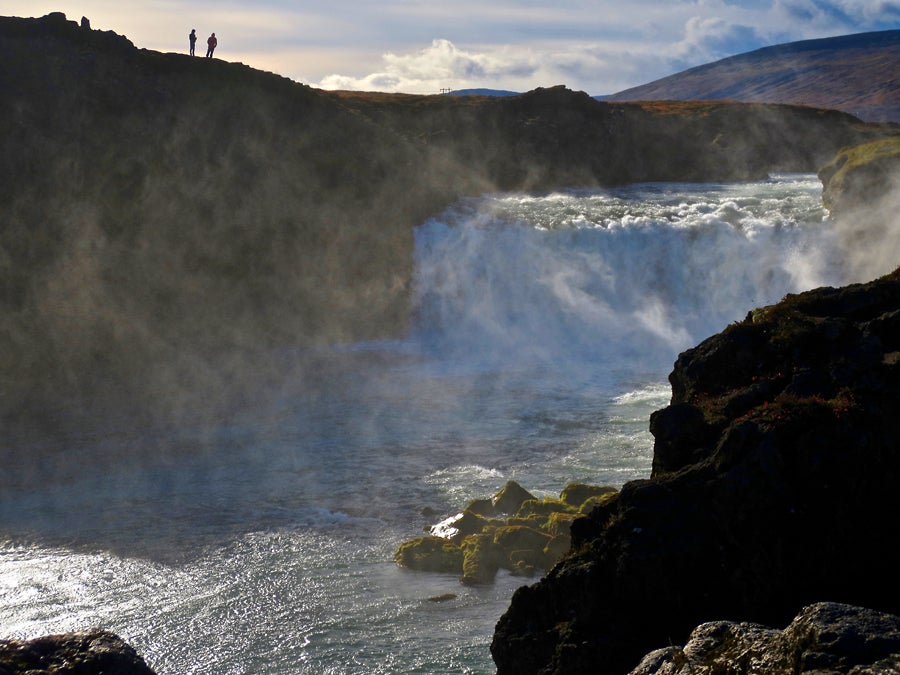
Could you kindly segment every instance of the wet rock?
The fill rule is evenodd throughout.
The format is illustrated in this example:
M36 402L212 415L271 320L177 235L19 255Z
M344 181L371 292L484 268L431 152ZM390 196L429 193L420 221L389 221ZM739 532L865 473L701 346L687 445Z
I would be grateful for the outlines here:
M30 640L0 640L0 673L41 675L52 673L58 675L155 675L136 650L115 634L100 630L43 636Z
M570 547L572 540L570 529L584 514L561 498L538 499L514 481L510 481L491 499L474 499L463 512L447 518L428 528L430 535L401 543L394 560L402 566L418 570L459 574L461 583L469 585L492 584L500 568L520 576L532 576L550 569ZM611 503L618 493L614 488L572 484L562 492L575 502L588 494L580 506ZM516 514L504 519L495 516L503 511ZM486 518L475 511L492 516Z
M394 560L401 566L416 570L452 574L461 574L463 566L463 553L460 547L448 539L434 536L427 536L418 538L402 543L395 554Z
M496 511L509 514L516 514L524 502L535 499L534 496L515 481L509 481L494 497L492 501Z
M587 499L594 497L599 497L608 494L613 494L617 492L617 489L611 486L603 486L591 485L580 483L571 483L564 488L560 494L560 501L579 510Z

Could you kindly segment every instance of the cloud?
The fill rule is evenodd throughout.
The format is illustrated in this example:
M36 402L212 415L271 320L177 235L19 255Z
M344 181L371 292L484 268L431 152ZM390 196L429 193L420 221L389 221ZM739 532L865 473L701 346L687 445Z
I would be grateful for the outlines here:
M790 22L801 22L800 26L807 31L812 30L816 31L827 30L851 33L872 30L892 29L897 27L897 23L900 19L900 3L895 0L775 0L773 13L783 17Z
M767 40L763 37L751 26L731 23L724 19L716 17L709 18L693 17L687 21L683 40L676 45L674 51L678 60L690 65L700 62L705 62L752 50L768 44Z
M501 49L490 52L474 52L462 50L446 39L434 39L429 47L407 54L385 53L382 58L382 70L360 77L333 75L323 78L319 85L326 89L345 89L395 91L403 91L413 93L434 93L444 88L461 88L489 83L494 87L499 82L529 78L534 75L538 67L528 50Z

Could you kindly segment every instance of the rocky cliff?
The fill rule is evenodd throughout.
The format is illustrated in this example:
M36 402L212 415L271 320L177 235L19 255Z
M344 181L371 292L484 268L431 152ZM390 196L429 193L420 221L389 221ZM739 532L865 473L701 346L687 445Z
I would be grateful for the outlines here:
M846 265L850 274L857 278L868 278L890 270L900 259L900 132L892 136L842 149L830 163L820 169L819 176L823 183L823 200L837 226L836 231L844 241L843 247L847 254Z
M838 148L884 133L842 113L783 106L711 104L605 104L560 87L504 98L327 93L240 64L137 49L126 37L82 27L58 13L39 19L0 18L0 216L0 416L13 421L62 406L78 415L112 403L142 410L199 408L238 392L248 381L284 377L284 365L269 362L273 349L396 335L406 328L414 227L458 198L491 190L535 190L653 180L731 180L761 177L772 171L813 171L831 159Z
M900 278L899 270L868 283L806 292L758 310L679 356L671 376L672 404L651 416L650 429L655 439L652 477L625 485L617 498L572 524L572 552L539 583L518 590L497 627L492 647L499 673L625 673L636 666L646 651L684 642L696 624L725 619L784 627L803 606L820 600L854 604L900 614L898 529L896 484L900 476Z

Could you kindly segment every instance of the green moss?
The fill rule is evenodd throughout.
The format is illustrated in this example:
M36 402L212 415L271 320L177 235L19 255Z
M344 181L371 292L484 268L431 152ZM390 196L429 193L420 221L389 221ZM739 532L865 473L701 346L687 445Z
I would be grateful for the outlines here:
M394 556L394 560L400 565L408 568L422 571L452 574L460 574L463 570L463 549L449 540L438 537L428 536L414 539L401 544Z
M543 551L543 549L551 539L550 535L533 528L512 525L497 528L493 535L493 542L503 550L509 552L516 550L534 550Z
M844 175L862 165L886 158L900 157L900 134L884 138L842 149L829 164L822 168L822 173L831 176L831 180L842 180Z
M551 513L542 529L552 535L568 534L572 523L575 519L582 516L578 513Z
M619 493L616 490L615 492L607 493L600 495L590 497L583 502L579 508L579 514L589 514L596 507L605 505L617 497Z
M516 514L516 518L526 518L536 515L546 518L555 513L573 513L577 512L576 507L569 505L558 499L552 498L545 498L543 499L530 499L523 502Z
M479 534L466 537L462 545L463 554L461 583L468 585L482 585L492 583L504 560L502 550L494 543L492 534Z
M569 505L576 508L580 507L588 498L616 492L616 488L609 486L602 486L579 483L571 483L563 489L560 495L560 500Z

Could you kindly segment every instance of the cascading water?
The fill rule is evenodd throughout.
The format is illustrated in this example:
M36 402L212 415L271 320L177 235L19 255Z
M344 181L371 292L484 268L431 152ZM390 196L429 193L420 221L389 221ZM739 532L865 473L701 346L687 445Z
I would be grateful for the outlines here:
M415 327L406 340L337 348L304 359L319 364L315 388L288 386L211 430L185 429L152 442L186 449L180 457L79 466L72 458L111 455L124 445L139 449L151 439L118 429L23 449L48 453L48 474L66 478L4 488L0 496L0 621L3 636L25 637L96 626L112 629L133 643L159 673L491 673L488 648L494 624L522 579L501 575L491 588L461 587L456 578L404 571L391 562L396 546L439 518L420 515L425 506L438 515L452 512L473 498L489 496L511 478L540 495L557 494L571 480L618 485L649 474L653 443L647 431L648 414L668 402L667 375L678 352L787 293L842 282L839 252L813 176L783 176L759 183L719 185L650 184L603 191L570 191L544 195L496 195L464 202L419 227L416 234ZM439 604L428 599L449 593L457 596Z

